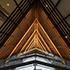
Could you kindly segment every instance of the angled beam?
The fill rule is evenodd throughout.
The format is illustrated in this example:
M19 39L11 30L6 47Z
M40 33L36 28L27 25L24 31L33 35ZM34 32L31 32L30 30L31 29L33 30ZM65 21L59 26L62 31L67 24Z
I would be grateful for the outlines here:
M38 33L39 31L38 31L38 27L40 26L38 25L38 20L36 19L36 21L34 25L34 31L28 40L22 48L19 53L21 53L23 50L26 51L28 48L30 48L30 46L32 44L33 40L31 42L30 41L31 39L37 31L37 34L40 34ZM44 50L46 50L47 51L48 50L50 53L51 51L49 47L47 50L46 47L43 46ZM41 43L42 46L42 44L39 39L39 42ZM45 44L48 47L48 45L46 43ZM42 38L43 42L45 41ZM28 43L30 44L27 46ZM35 38L35 39L37 39ZM41 36L40 36L41 37ZM29 42L30 42L30 43Z
M56 8L58 6L61 1L62 0L58 0L58 1L55 6Z
M28 39L27 43L26 43L21 50L21 49L20 54L22 51L24 52L24 51L27 51L31 47L31 45L34 42L34 39L32 39L28 46L25 45L28 43L32 36L34 35L32 34L32 36L30 37L30 39ZM38 38L38 42L41 44L43 50L47 52L47 50L46 47L45 48L41 41L40 41L40 39ZM23 50L25 50L23 51Z
M16 57L17 60L14 59L12 62L12 60L7 63L4 64L0 66L0 70L5 70L14 68L22 66L24 66L36 63L37 64L39 64L52 67L59 69L66 70L70 70L70 67L65 64L66 65L62 64L61 63L60 61L59 63L58 58L56 61L55 58L53 63L51 63L42 61L36 58L36 57L41 58L46 60L47 58L49 61L53 61L53 59L51 57L50 59L48 55L48 57L38 54L40 55L33 54L35 55L32 55L28 56L30 55L22 57L20 56L22 58L18 58ZM31 58L34 57L35 59L27 61L28 62L24 62L22 61L27 59L25 58ZM60 63L61 65L59 65ZM12 65L12 63L13 63L13 64Z
M22 13L22 11L20 7L19 6L19 5L16 0L13 0L18 8L19 8L21 15ZM22 2L22 1L21 0L21 2Z
M26 45L26 48L24 49L23 50L24 46L23 47L19 53L21 53L24 52L22 53L27 52L27 50L32 46L30 45L34 42L33 38L27 47Z
M66 20L69 16L70 18L70 13L65 17Z
M44 51L48 52L46 48L46 46L45 48L41 41L42 40L38 39L39 42L44 50Z
M4 16L8 18L9 17L9 13L0 5L0 11Z
M34 35L36 31L34 31L30 37L25 44L21 49L19 53L21 53L24 49L24 48L28 47L26 46L30 41L31 39Z
M18 6L18 4L16 0L12 0L15 2L16 6Z
M45 54L49 53L47 52L49 51L46 52L42 50L37 48L32 48L34 49L31 49L27 51L23 52L25 53L22 52L23 56L24 55L31 52L35 50L37 50ZM19 58L20 54L19 56L20 52L18 55ZM36 53L36 52L35 51L35 53Z
M37 18L36 20L37 24L36 22L36 28L38 35L42 40L47 49L45 50L48 50L50 53L51 51L47 44L46 44L39 31L39 27L41 27L40 25L41 25L38 20ZM42 29L43 28L41 28L41 29ZM43 30L43 32L44 32L44 31Z
M28 48L30 48L31 46L30 46L34 42L34 39L32 39L32 40L27 47L25 43L25 46L23 46L23 48L21 49L20 54L24 49L25 48L25 51L28 50ZM50 52L52 51L48 48L48 49L46 49L46 47L44 47L44 46L38 37L38 40L42 46L42 49L47 52L47 50ZM27 41L28 42L29 40ZM48 44L47 47L48 47ZM42 39L44 41L43 39ZM45 44L46 45L46 43ZM26 46L26 48L25 47ZM39 33L38 33L39 34ZM41 36L40 37L41 37Z
M47 50L50 52L53 52L51 50L46 43L38 31L39 36L42 40L44 44L45 45Z

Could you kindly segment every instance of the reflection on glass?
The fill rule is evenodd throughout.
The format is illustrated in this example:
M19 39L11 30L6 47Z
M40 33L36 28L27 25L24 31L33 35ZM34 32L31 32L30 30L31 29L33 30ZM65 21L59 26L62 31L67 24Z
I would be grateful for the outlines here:
M0 27L1 27L3 23L4 23L7 18L4 14L0 12Z
M54 4L55 6L57 4L58 0L51 0Z
M38 64L36 67L37 70L56 70L54 68L47 66L45 66Z
M70 27L70 15L66 20Z
M16 5L14 1L15 0L0 0L0 5L2 8L4 12L5 10L5 14L6 12L9 16L11 14L16 7Z
M23 62L28 62L36 59L34 58L36 57L33 57L29 58L23 59Z
M38 64L36 66L32 65L23 66L15 68L15 70L54 70L56 69L48 66L45 66Z
M23 0L16 0L18 4Z
M44 59L44 58L37 57L36 60L41 61L46 63L50 63L50 64L54 61L49 61L48 59Z
M26 62L34 61L35 60L47 63L51 64L53 61L53 60L46 59L41 57L31 57L23 59L23 63Z
M57 8L64 18L68 13L69 15L70 12L70 0L61 0L58 6L57 7Z
M34 63L35 64L24 66L18 67L14 70L55 70L55 69L51 67L38 64ZM31 58L27 58L22 61L24 62L28 62L29 61L36 60L48 63L51 63L51 61L38 57L29 57Z
M25 66L18 67L14 70L33 70L34 68L34 66L32 65L29 65Z

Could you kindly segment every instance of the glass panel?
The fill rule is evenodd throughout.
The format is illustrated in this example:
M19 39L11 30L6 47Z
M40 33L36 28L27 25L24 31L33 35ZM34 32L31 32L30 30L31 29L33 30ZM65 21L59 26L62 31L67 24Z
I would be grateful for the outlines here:
M18 67L14 70L33 70L34 68L34 66L32 65L29 65L25 66Z
M0 28L1 26L3 23L3 22L0 18Z
M15 68L15 70L54 70L56 69L51 67L38 64L35 65L37 66L31 65L23 66Z
M68 23L70 27L70 17L69 17L65 20L68 22Z
M55 6L58 1L59 0L57 0L51 0L54 4Z
M5 21L7 18L5 15L6 14L3 14L0 10L0 28L1 26Z
M36 57L36 60L41 61L43 62L52 64L53 61L46 59L40 57Z
M12 0L0 0L0 4L3 9L3 11L5 11L8 15L11 14L16 7L16 5L14 1Z
M56 70L54 68L47 66L37 64L39 65L36 66L36 70Z
M23 0L16 0L18 4Z
M47 60L39 57L37 57L36 60L44 62L49 62Z
M36 59L34 58L36 57L31 57L29 58L23 59L23 62L28 62Z
M59 7L57 7L61 14L65 17L66 17L66 15L70 13L70 0L61 0L61 1L58 6Z

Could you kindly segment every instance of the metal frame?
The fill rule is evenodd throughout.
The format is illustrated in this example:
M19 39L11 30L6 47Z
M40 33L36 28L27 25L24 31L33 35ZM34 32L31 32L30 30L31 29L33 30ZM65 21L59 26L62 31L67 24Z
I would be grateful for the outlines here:
M55 6L56 8L58 6L61 1L62 0L58 0L58 1Z
M6 61L8 62L4 62L6 63L0 66L0 70L3 70L10 69L18 67L27 65L37 63L35 64L39 64L52 67L64 70L70 70L70 67L65 64L62 63L62 59L60 57L60 61L59 59L55 59L55 56L54 59L51 55L50 57L48 54L43 55L45 54L32 53L28 54L19 55L21 56L19 57L15 56L15 58L11 58ZM51 63L45 62L38 59L36 59L38 56L40 58L47 60L46 59L50 61L54 61ZM25 63L25 59L31 58L34 57L35 59L29 60L31 61L26 61ZM24 59L24 63L23 61Z
M69 16L70 18L70 13L65 17L66 20Z

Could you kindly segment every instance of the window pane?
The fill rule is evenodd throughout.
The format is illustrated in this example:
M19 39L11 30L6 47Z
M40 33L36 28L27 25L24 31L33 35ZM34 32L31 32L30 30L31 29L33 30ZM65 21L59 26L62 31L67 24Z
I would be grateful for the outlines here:
M23 62L27 62L35 60L35 57L33 57L29 58L23 59Z
M70 0L61 0L61 1L58 6L59 7L57 7L61 14L65 17L68 16L66 15L70 13Z
M34 70L34 66L32 65L29 65L25 66L18 67L14 70Z
M56 69L48 66L40 65L39 66L39 63L36 67L37 70L54 70Z
M58 1L59 0L57 0L51 0L54 4L55 6Z
M16 7L16 5L14 1L12 0L0 0L0 4L3 9L3 11L4 11L8 14L10 15Z
M23 0L16 0L18 4Z
M70 17L69 17L65 20L68 22L68 23L70 27Z
M4 23L7 18L0 10L0 28L3 23Z
M36 66L32 65L28 65L15 68L15 70L55 70L55 68L51 67L38 64Z

